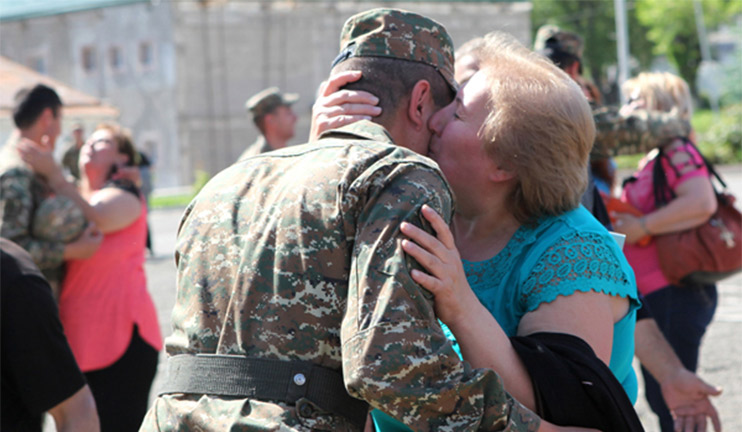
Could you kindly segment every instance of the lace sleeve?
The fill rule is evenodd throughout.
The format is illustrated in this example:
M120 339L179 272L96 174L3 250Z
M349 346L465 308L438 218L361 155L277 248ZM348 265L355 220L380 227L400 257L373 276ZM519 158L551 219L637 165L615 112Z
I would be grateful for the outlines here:
M619 250L606 242L612 240L606 236L594 233L572 233L562 237L544 252L526 279L519 300L527 312L537 309L540 304L552 302L559 294L567 296L577 291L585 292L592 291L636 299L637 295L633 279L624 269L618 256Z

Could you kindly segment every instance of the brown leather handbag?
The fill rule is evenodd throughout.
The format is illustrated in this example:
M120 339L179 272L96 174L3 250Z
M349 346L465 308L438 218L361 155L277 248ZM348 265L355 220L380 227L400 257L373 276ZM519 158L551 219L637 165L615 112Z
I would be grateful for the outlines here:
M728 193L719 193L715 188L718 204L717 212L704 224L687 230L658 235L655 238L660 266L664 274L672 284L679 285L696 284L713 284L742 270L742 214L734 207L735 197ZM674 192L668 187L665 173L660 158L668 158L660 149L654 168L653 176L655 198L659 206L665 204L675 197ZM708 160L702 156L709 173L726 189L726 184Z

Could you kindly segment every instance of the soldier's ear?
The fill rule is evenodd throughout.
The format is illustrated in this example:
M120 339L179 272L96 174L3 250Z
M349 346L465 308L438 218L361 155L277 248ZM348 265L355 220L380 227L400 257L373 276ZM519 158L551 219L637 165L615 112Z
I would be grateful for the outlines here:
M410 95L409 103L407 108L407 112L409 120L414 129L418 131L426 127L428 119L432 114L432 96L430 83L426 80L420 80L415 85Z

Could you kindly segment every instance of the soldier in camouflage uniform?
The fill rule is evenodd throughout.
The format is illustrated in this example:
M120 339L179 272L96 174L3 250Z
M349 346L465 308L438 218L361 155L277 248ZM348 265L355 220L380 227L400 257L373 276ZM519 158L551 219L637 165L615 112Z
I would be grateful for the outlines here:
M252 116L252 120L260 132L260 136L239 156L238 161L269 151L285 147L287 142L294 136L295 126L297 118L291 107L299 98L298 94L292 93L281 93L277 87L271 87L261 91L249 98L246 102L245 107Z
M21 158L17 150L18 143L24 138L53 148L60 131L62 102L54 90L41 84L29 89L22 89L17 93L13 116L17 129L0 152L0 236L10 239L28 251L49 282L55 292L61 281L64 259L85 258L92 256L103 238L92 229L83 230L86 224L81 209L67 198L54 195L46 179L36 174Z
M376 9L352 17L342 29L341 50L332 71L362 69L365 76L357 85L370 89L393 87L379 99L387 114L375 123L364 121L324 133L317 142L271 152L239 162L214 177L187 208L179 229L176 251L178 294L172 317L174 332L166 341L169 358L169 381L144 420L142 431L201 430L299 430L353 431L362 429L368 407L363 403L360 419L343 414L343 407L325 407L321 397L309 396L316 374L296 373L290 381L270 383L279 394L286 386L296 397L250 397L225 390L219 393L183 389L206 385L199 375L215 375L205 381L218 381L232 372L211 368L193 369L199 361L266 360L285 364L301 360L341 377L338 386L323 388L321 394L338 397L345 392L387 412L417 430L537 430L539 419L504 392L500 378L490 370L474 370L460 361L434 315L432 296L413 281L409 270L417 265L402 252L399 226L404 220L424 227L419 208L426 203L450 220L453 208L451 192L436 164L412 151L426 152L430 136L426 120L453 97L453 48L443 26L422 16L398 10ZM241 380L252 382L272 371L260 369L242 375ZM182 360L191 365L187 377L178 366ZM365 77L375 77L376 88Z

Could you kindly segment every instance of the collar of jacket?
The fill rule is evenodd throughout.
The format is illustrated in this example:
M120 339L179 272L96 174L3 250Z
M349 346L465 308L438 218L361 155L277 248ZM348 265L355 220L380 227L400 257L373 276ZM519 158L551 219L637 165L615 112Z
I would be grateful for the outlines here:
M337 137L340 135L348 135L363 139L392 144L394 144L392 137L384 127L376 123L367 120L363 120L342 127L337 129L330 130L325 132L320 135L320 139L333 138Z

